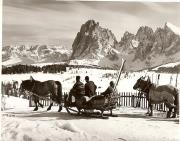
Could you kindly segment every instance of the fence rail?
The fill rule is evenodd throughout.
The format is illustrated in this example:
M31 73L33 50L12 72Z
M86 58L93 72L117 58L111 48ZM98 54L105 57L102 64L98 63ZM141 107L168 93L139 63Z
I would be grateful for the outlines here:
M133 92L120 92L119 94L118 92L117 107L124 106L131 107L135 107L148 108L148 102L146 98L147 97L141 96L141 100L140 97L138 94L139 93ZM154 109L159 110L157 111L162 111L166 112L167 110L167 108L164 103L160 104L156 104L154 105ZM39 102L43 104L45 106L49 106L50 104L50 100L48 100L40 99ZM34 107L35 105L33 100L31 96L29 100L29 105L30 107ZM64 95L68 93L66 92L64 92ZM56 102L54 105L57 106ZM100 93L98 92L97 94L99 95Z

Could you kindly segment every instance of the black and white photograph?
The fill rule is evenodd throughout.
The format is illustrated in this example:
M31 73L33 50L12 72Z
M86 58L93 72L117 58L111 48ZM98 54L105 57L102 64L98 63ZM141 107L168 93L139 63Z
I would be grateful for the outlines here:
M2 34L1 49L1 113L0 117L1 121L1 141L180 141L179 110L180 76L180 1L145 1L141 0L133 1L95 1L57 0L2 0L1 5Z

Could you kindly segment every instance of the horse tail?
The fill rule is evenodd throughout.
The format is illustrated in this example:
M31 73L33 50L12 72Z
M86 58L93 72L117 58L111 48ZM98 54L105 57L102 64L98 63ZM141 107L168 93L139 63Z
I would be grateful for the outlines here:
M179 91L176 87L175 89L175 96L174 105L176 105L178 116L179 114Z
M62 86L60 82L59 81L55 81L58 86L58 91L57 95L58 93L59 104L63 103L62 102Z

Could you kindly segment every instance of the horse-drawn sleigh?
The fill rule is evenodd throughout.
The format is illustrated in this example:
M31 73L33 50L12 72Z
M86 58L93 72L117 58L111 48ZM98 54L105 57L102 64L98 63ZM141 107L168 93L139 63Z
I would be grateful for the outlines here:
M71 113L75 113L78 115L85 115L103 118L108 118L108 116L116 116L112 114L112 110L117 107L116 106L119 97L115 93L111 93L105 96L101 95L94 96L89 98L90 97L84 96L76 97L74 102L70 97L70 100L67 98L71 95L64 95L64 106L66 109L68 113L73 114ZM20 88L21 92L28 92L29 95L32 95L33 98L35 103L35 107L34 111L38 111L38 105L42 107L44 106L39 102L40 97L41 98L50 100L51 102L47 110L50 110L53 104L53 102L59 104L59 113L62 109L62 86L60 82L58 81L51 80L42 82L35 80L31 77L30 80L26 80L22 82ZM118 84L120 77L124 64L125 60L122 60L122 63L115 86L114 87L114 91L115 89ZM104 114L104 111L110 111L110 114ZM93 112L97 110L101 112Z
M89 98L85 96L80 98L73 101L69 101L68 99L68 95L65 95L64 98L64 106L69 114L73 114L76 113L78 115L89 116L101 118L108 118L108 116L117 116L112 113L112 110L116 108L116 107L118 96L113 94L109 94L111 95L105 96L100 95ZM110 113L108 114L104 114L104 111L110 111ZM99 111L101 112L98 112Z
M64 107L70 115L71 114L90 116L101 118L108 118L108 116L117 116L112 114L112 110L115 108L119 98L115 93L113 93L106 96L98 95L99 96L94 96L89 98L85 96L81 96L77 98L75 98L74 102L73 99L69 100L69 95L64 95ZM150 79L146 80L144 80L141 76L141 78L137 80L136 84L134 85L134 89L137 89L146 95L147 100L149 101L149 105L150 111L149 115L152 116L153 113L152 104L163 103L164 101L165 105L170 109L167 113L167 118L169 118L171 114L173 107L174 109L174 113L172 117L176 117L176 115L179 111L179 93L177 89L171 86L166 85L164 86L155 86L152 82L151 84ZM38 103L42 108L43 104L39 103L39 98L46 99L50 96L51 103L48 108L47 110L50 110L54 102L58 104L59 104L59 113L62 109L62 100L63 102L62 96L63 98L62 91L62 87L60 82L51 80L43 82L40 82L33 79L30 80L22 81L20 90L27 90L34 98L35 104L36 106L34 110L38 110ZM118 84L124 63L124 61L123 60L119 73L118 78L116 82L115 89L117 85ZM108 114L104 114L104 111L110 111L110 113Z
M62 111L62 101L64 101L64 108L66 109L69 114L74 114L86 116L91 116L101 118L108 118L108 116L116 116L112 114L112 110L115 108L118 101L118 96L114 94L113 93L106 96L101 95L93 96L94 97L81 96L77 97L67 98L71 95L64 95L64 100L62 98L62 91L61 84L60 82L51 80L42 82L33 79L31 80L26 80L21 83L21 87L20 88L21 92L25 92L33 97L33 98L35 105L34 111L38 111L38 105L43 108L43 104L39 103L39 99L44 99L49 100L51 101L49 106L46 110L51 110L52 105L53 107L53 102L59 104L59 108L58 112ZM110 111L110 114L105 114L104 116L104 111ZM101 112L96 112L93 110L97 110Z

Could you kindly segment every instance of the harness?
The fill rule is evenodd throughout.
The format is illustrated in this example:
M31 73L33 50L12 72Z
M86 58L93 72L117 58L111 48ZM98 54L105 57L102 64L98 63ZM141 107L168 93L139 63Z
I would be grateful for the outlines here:
M22 92L25 94L26 94L25 91L29 92L28 93L28 95L33 96L33 95L39 98L47 100L51 100L53 102L57 104L60 104L55 101L46 97L44 97L40 96L35 93L32 92L35 86L35 82L31 90L32 91L28 90L24 89L26 90Z
M141 91L145 93L147 92L145 91L148 91L147 94L148 92L149 94L149 90L152 85L152 83L147 84L146 87Z
M138 90L139 92L140 93L144 93L148 95L146 96L148 100L149 98L149 90L153 84L150 82L146 85L146 87L142 89L142 88Z

